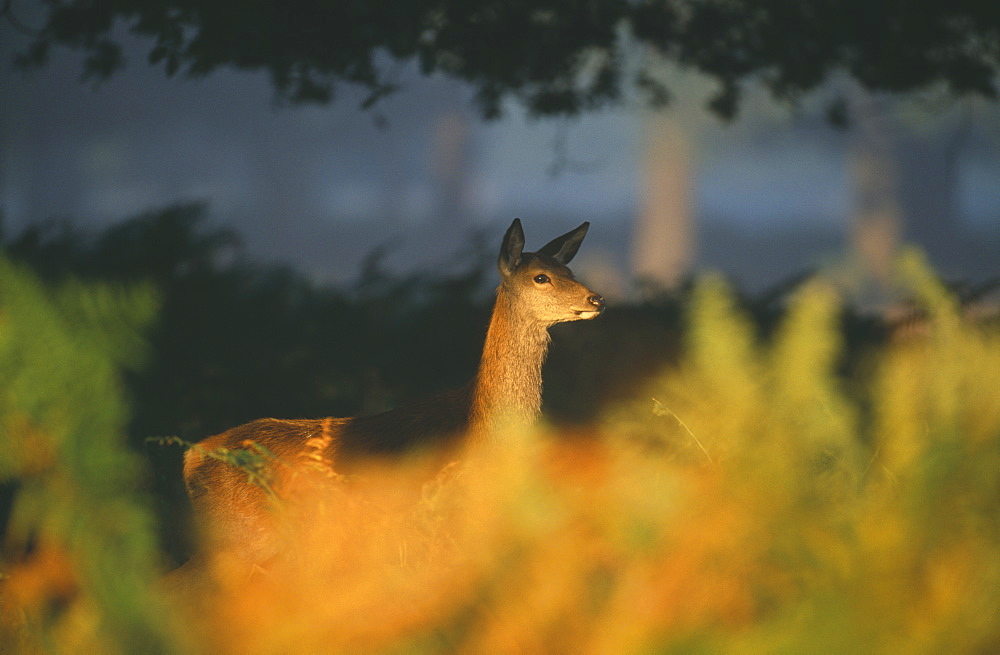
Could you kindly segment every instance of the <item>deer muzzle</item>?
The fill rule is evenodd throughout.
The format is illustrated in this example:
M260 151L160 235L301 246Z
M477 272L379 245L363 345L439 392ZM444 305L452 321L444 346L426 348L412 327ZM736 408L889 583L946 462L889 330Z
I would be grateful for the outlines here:
M603 298L597 294L592 294L586 299L590 307L586 309L574 310L577 315L582 319L591 319L596 317L604 311L605 306Z

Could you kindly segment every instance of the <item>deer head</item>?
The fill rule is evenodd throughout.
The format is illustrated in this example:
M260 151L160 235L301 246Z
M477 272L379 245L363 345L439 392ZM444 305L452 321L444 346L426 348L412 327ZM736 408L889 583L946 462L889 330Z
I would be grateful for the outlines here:
M604 310L603 298L575 280L572 272L567 266L577 252L589 228L588 222L561 236L555 238L536 252L523 252L524 233L519 219L515 219L504 236L498 261L498 267L501 277L499 297L506 296L535 323L545 327L562 322L593 319Z

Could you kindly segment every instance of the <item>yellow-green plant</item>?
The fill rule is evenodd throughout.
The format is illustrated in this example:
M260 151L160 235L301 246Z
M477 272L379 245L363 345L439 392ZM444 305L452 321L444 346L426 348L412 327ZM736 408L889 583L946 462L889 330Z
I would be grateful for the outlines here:
M701 606L682 621L663 611L660 625L630 626L637 650L667 651L701 645L713 652L983 652L1000 640L1000 398L1000 335L996 329L962 320L957 304L916 253L907 253L899 260L900 286L925 318L923 327L870 352L869 379L847 381L837 371L842 352L839 305L833 287L817 280L804 286L789 302L783 321L769 343L763 344L723 283L710 277L697 287L689 312L688 340L682 364L651 383L659 418L640 429L619 416L604 429L624 453L631 449L658 463L631 464L631 475L648 475L640 489L651 491L659 475L678 481L672 494L616 508L625 517L639 508L660 539L654 549L662 561L664 576L644 591L667 609L674 603ZM670 584L665 571L688 577L686 590ZM672 569L670 552L690 560Z
M68 282L54 288L43 284L27 270L0 259L0 481L4 481L11 509L3 536L0 588L0 651L105 652L156 652L166 649L166 619L154 588L159 558L152 517L142 492L142 466L125 445L127 413L120 371L140 363L144 353L143 329L155 313L156 302L150 290Z

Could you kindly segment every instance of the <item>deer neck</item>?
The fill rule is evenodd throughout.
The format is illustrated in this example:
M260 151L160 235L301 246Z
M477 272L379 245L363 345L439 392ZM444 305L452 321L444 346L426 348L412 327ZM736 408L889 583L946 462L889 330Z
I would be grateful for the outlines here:
M541 410L542 368L548 350L550 339L546 326L530 319L517 310L514 299L499 291L487 333L483 353L478 372L473 384L470 414L470 426L473 432L486 432L510 422L529 423L536 419Z

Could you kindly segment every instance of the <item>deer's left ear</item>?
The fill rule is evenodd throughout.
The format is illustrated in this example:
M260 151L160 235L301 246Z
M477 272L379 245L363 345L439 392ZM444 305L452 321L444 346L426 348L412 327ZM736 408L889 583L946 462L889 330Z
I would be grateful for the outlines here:
M501 274L505 276L510 275L520 263L524 244L524 235L519 218L515 218L505 234L502 244L498 260L498 268Z
M575 229L561 236L554 239L540 249L537 254L545 255L552 258L558 263L564 265L571 261L578 251L581 244L589 228L589 222L585 222Z

